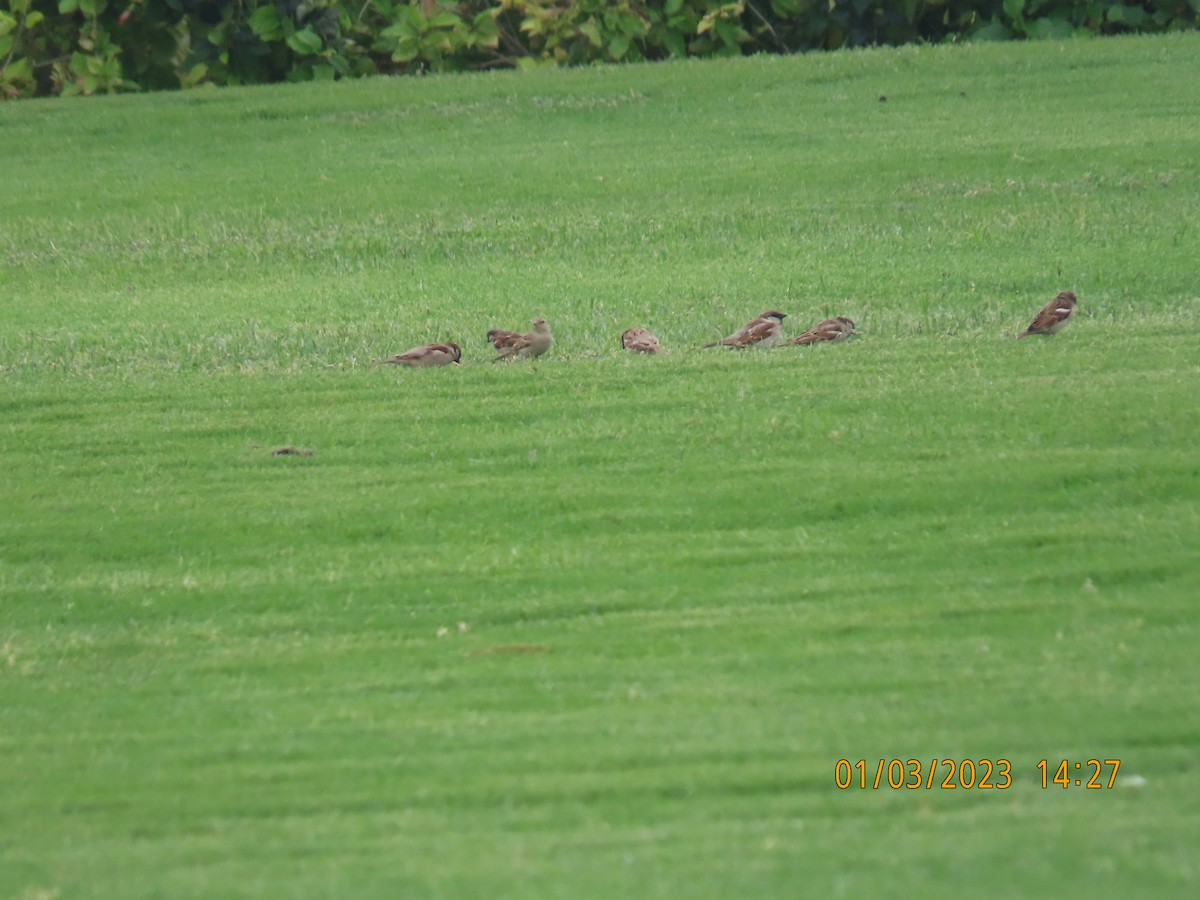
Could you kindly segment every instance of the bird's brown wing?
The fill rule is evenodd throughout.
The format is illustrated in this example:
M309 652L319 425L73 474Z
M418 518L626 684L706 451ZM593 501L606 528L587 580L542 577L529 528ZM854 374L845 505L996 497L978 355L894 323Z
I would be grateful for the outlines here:
M1025 334L1032 334L1048 332L1065 322L1073 310L1073 306L1060 302L1057 298L1039 312L1026 330Z
M646 329L640 328L629 328L622 335L621 342L623 348L631 351L647 353L657 353L661 349L657 337Z
M512 347L514 343L523 337L520 333L499 329L493 329L488 332L487 339L496 350L504 350Z
M659 352L661 348L656 338L652 336L646 336L626 343L626 349L638 352L654 354Z
M736 347L747 347L759 342L768 337L776 327L774 321L761 319L750 323L729 339L730 345Z
M648 333L645 329L639 328L629 328L624 331L621 336L621 345L623 349L632 349L631 344L644 340Z
M533 332L522 335L514 335L502 349L496 359L506 359L516 355L522 350L530 346L533 338Z

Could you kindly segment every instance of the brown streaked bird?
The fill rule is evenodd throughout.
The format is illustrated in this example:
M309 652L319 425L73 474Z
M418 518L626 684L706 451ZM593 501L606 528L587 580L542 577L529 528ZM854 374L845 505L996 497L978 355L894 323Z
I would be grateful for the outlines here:
M621 336L621 347L626 350L648 354L654 354L665 352L660 345L657 337L646 329L634 327L625 330Z
M545 319L540 317L532 320L532 330L520 336L499 354L494 361L516 358L525 359L538 357L546 352L552 344L553 340L549 327Z
M502 329L490 329L487 333L487 340L498 352L509 348L523 336L519 333Z
M776 310L771 310L764 313L724 339L703 345L706 348L717 346L727 346L735 348L762 347L767 348L777 346L781 337L781 323L786 314Z
M855 323L847 317L839 316L821 322L799 336L790 339L784 343L798 345L808 345L823 342L837 342L846 340L851 336L860 334L856 329Z
M387 359L378 360L375 364L389 364L413 367L423 367L459 364L461 359L461 349L455 342L431 343L417 346L405 352Z
M1075 294L1070 291L1062 291L1037 314L1027 329L1017 337L1021 338L1034 334L1054 335L1066 325L1073 313L1077 299Z

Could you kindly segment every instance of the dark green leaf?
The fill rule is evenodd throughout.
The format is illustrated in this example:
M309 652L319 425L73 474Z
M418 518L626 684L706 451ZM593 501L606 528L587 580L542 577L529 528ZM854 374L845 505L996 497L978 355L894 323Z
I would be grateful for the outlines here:
M1074 31L1074 26L1067 20L1058 18L1042 17L1028 23L1027 33L1030 38L1037 39L1059 39L1070 37Z
M287 45L300 55L316 55L323 49L323 41L308 25L303 29L296 32L287 38Z
M981 41L1005 41L1012 39L1012 34L1009 29L998 20L993 20L972 31L968 36L968 40Z
M267 41L277 41L283 38L281 23L275 6L272 4L259 7L250 17L247 23L254 34L262 40Z

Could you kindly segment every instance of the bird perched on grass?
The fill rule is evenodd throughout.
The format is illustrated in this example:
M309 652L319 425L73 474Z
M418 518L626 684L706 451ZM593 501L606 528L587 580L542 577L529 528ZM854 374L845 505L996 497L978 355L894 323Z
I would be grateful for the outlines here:
M1066 325L1073 313L1077 299L1075 294L1070 291L1062 291L1036 315L1032 322L1025 331L1017 336L1021 338L1034 334L1054 335Z
M374 364L389 364L413 367L423 367L459 364L461 359L461 351L459 345L453 342L424 344L387 359L379 360Z
M779 343L781 336L781 324L786 314L776 310L771 310L764 313L724 339L703 345L705 348L717 346L726 346L737 348L759 347L766 348L773 347Z
M626 350L648 354L656 354L664 351L661 347L657 337L646 329L634 327L625 330L621 336L621 347Z
M532 330L518 337L502 350L495 360L518 358L522 359L535 358L545 353L549 348L553 341L550 329L545 319L540 317L532 320Z
M824 320L799 336L790 339L784 343L799 345L808 345L823 342L837 342L846 340L849 336L861 334L856 330L855 322L846 317L841 316Z

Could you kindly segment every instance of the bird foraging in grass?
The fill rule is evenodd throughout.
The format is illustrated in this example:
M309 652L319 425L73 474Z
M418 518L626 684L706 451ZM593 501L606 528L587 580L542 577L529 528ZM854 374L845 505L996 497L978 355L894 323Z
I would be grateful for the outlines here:
M724 339L706 344L703 347L726 346L736 348L762 347L767 348L777 346L781 337L781 324L786 314L776 310L771 310L764 313Z
M1037 314L1027 329L1017 337L1021 338L1035 334L1052 335L1061 330L1068 322L1074 311L1077 299L1075 294L1070 291L1062 291Z
M789 344L802 345L809 345L821 342L837 342L846 340L851 336L860 334L856 329L855 323L847 317L841 316L822 321L804 333L785 342Z
M423 344L390 358L376 361L376 364L388 364L412 367L423 367L459 364L461 359L461 351L459 345L452 342Z
M494 360L518 358L523 359L539 357L547 351L553 342L551 331L545 319L540 317L532 320L532 330L519 336L505 347Z
M625 330L621 336L621 344L622 348L629 351L650 354L665 352L660 345L657 337L646 329L634 327Z

